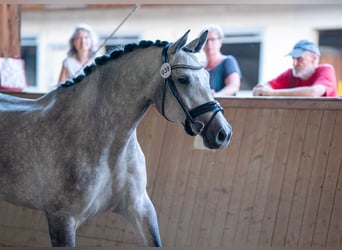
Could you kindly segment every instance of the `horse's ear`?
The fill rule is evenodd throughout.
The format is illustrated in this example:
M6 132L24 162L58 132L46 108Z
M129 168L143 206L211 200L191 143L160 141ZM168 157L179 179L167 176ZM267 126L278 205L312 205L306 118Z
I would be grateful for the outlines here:
M174 43L171 46L169 50L172 53L170 54L174 54L176 53L186 44L190 30L188 30L183 36Z
M200 37L194 40L188 44L185 48L187 51L191 52L196 53L200 51L202 51L201 50L205 44L207 40L208 30L207 30L201 34Z

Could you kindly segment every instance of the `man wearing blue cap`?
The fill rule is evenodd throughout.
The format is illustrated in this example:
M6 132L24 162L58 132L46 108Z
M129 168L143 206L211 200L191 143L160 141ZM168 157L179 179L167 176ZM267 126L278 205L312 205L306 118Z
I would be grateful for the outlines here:
M319 97L323 96L330 97L337 97L337 87L335 70L332 65L326 64L319 64L320 51L314 43L306 40L301 40L296 43L292 51L287 54L293 58L293 68L284 72L274 79L265 84L258 84L253 88L253 96L298 96Z

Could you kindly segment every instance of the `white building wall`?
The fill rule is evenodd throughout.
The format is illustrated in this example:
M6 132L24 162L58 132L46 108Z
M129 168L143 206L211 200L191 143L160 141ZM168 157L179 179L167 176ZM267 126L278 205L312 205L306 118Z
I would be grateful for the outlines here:
M291 66L291 58L284 56L292 47L294 43L300 39L308 39L318 42L318 35L317 30L324 29L342 28L342 5L276 5L178 5L140 6L119 30L117 35L130 34L139 35L140 39L151 40L163 40L174 41L186 31L191 28L190 39L195 38L205 24L214 23L221 25L225 32L230 32L254 30L260 31L262 36L262 45L260 77L259 81L264 82ZM83 10L47 11L43 12L31 11L22 13L22 37L29 36L36 36L39 44L39 70L38 85L40 91L45 91L56 84L62 61L66 54L67 42L73 26L79 23L86 23L92 26L99 36L108 36L135 6L122 7L93 10Z

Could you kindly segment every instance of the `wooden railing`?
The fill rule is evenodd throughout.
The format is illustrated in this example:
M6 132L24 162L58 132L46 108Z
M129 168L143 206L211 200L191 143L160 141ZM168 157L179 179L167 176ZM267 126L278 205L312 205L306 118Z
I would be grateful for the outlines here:
M230 98L219 100L225 109L225 115L234 128L231 144L227 149L212 151L195 149L193 139L184 135L182 128L174 124L167 123L154 111L150 112L139 128L142 145L147 157L149 178L149 191L158 211L162 236L166 246L214 247L219 246L341 246L342 226L342 201L341 197L342 175L342 99L254 98Z
M325 98L311 99L285 98L225 98L219 100L225 111L225 115L233 127L233 137L230 145L225 150L207 150L197 146L198 139L186 135L180 125L168 122L152 107L148 112L138 128L138 136L147 161L148 191L157 210L162 240L165 247L210 247L221 246L225 247L240 246L256 247L283 246L322 246L341 247L342 225L342 153L342 100ZM0 203L0 245L41 246L49 246L49 242L46 221L42 212L18 207L5 203ZM87 222L78 231L78 246L120 246L135 245L136 241L131 227L116 214L106 213Z

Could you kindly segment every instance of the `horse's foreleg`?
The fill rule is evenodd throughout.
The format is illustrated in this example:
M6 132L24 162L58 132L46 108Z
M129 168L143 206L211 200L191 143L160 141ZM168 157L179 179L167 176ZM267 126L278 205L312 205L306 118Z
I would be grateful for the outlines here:
M129 206L125 212L121 211L120 214L127 219L130 223L134 227L136 235L142 240L145 246L153 246L162 247L159 230L157 216L155 209L151 201L147 195L143 200L139 202L134 204L133 206Z
M50 214L46 214L51 242L53 247L75 247L76 241L76 230L75 221L71 218L63 218Z

